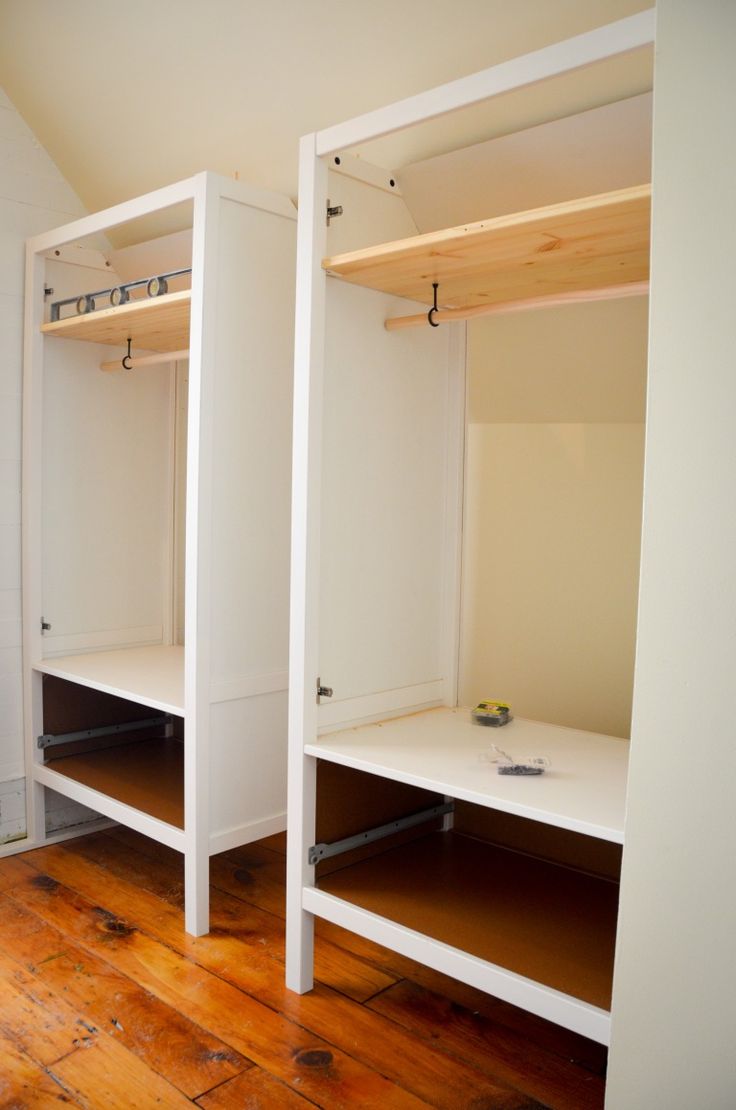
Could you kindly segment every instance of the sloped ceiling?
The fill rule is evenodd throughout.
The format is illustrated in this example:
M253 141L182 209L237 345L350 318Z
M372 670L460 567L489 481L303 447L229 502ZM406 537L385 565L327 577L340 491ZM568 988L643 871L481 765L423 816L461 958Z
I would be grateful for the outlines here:
M123 0L0 0L0 83L90 212L208 168L296 196L298 136L501 61L650 7L650 0L391 0ZM594 76L586 70L562 91L581 108L592 107L606 98L606 81L622 96L632 96L649 88L651 59L635 55ZM482 130L485 137L542 122L551 112L543 91L509 99ZM447 146L448 134L459 146L475 137L473 124L464 132L457 120L421 135L403 161L429 157ZM383 152L385 165L400 163L402 153L389 145Z

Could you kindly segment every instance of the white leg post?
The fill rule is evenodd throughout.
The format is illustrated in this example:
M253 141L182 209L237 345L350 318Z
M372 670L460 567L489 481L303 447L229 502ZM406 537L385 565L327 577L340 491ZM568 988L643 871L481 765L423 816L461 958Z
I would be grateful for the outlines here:
M216 292L219 196L206 175L202 175L195 195L192 270L192 303L190 343L188 450L186 509L186 568L185 597L187 628L185 652L185 928L191 935L204 935L209 928L209 829L210 659L210 614L209 591L212 489L211 460L213 393L212 374L202 375L202 365L214 365L216 314L213 290Z
M327 169L315 155L315 136L302 138L300 149L299 212L297 243L297 288L295 342L291 602L289 733L286 977L289 988L303 994L313 984L313 916L302 908L302 890L314 884L314 868L308 864L307 853L315 837L316 760L304 756L304 742L316 736L317 720L316 680L318 675L319 527L321 468L321 426L324 342L325 276L320 264L325 253Z

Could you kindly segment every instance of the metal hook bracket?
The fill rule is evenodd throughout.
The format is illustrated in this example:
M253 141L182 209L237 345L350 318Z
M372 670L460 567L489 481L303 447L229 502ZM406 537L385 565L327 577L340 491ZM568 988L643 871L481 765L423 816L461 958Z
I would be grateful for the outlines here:
M431 327L440 327L439 323L433 319L433 314L438 311L437 297L438 289L438 282L432 282L433 292L433 307L427 312L427 318Z
M131 340L130 336L127 340L127 353L122 359L122 365L124 369L128 370L132 370L131 359Z

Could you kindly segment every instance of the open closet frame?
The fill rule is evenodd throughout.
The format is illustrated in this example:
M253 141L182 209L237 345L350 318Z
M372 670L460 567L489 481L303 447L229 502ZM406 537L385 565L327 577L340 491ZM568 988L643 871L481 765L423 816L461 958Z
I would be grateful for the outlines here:
M290 438L292 288L296 213L290 200L207 171L33 238L27 243L23 455L23 554L24 700L28 849L90 830L90 823L47 837L45 787L184 854L185 928L196 936L209 931L209 855L285 829L288 558L275 549L288 546ZM55 465L46 424L55 418L43 396L70 383L92 414L103 391L108 434L102 450L125 460L125 434L115 427L115 397L125 400L128 435L135 437L140 406L124 392L133 375L158 375L157 411L164 414L150 441L160 437L162 508L151 556L156 620L92 624L98 613L71 616L81 627L56 631L44 564L44 544L49 550L49 465ZM98 253L84 245L137 220L134 243L168 210L186 205L191 216L191 288L45 323L46 265ZM175 509L178 382L176 362L189 359L181 506ZM95 522L86 500L75 516L75 480L64 471L63 511L53 508L55 534ZM102 460L86 449L84 430L71 405L73 428L54 422L55 443L76 439L89 470ZM91 718L62 728L44 749L44 690L55 690L54 718ZM135 598L140 577L122 585L96 560L94 602L122 588ZM136 544L136 488L117 514ZM135 743L115 748L114 726L136 721ZM86 538L73 536L60 558L73 565ZM177 632L176 593L182 594L186 617L185 644ZM90 754L80 733L88 726L105 737ZM130 355L130 340L141 353L112 374L110 363ZM176 551L175 515L180 514L186 556ZM144 242L144 250L169 251L165 237ZM117 752L122 786L117 782L113 752ZM102 478L96 478L103 497L109 497ZM140 732L140 721L159 722ZM55 585L54 600L67 600Z
M456 707L457 701L464 432L464 331L451 333L450 354L458 368L448 401L448 426L445 572L443 584L444 668L442 680L406 689L388 689L364 696L328 701L332 676L321 670L320 625L324 531L322 527L327 271L347 274L356 260L390 265L392 255L412 256L411 240L325 260L328 170L337 171L350 148L494 97L650 45L654 40L654 11L648 10L302 138L300 151L293 463L286 981L299 994L312 988L314 922L320 917L604 1044L610 1039L610 1010L469 951L418 926L393 918L373 906L340 894L334 871L322 888L317 874L318 765L362 771L382 779L431 791L440 802L459 800L622 845L628 744L621 740L533 723L516 722L535 750L548 751L556 767L577 769L579 752L586 751L587 769L566 796L558 793L552 775L544 777L545 803L525 805L510 783L527 781L485 776L478 768L479 752L498 737L494 731L474 728ZM447 732L453 758L435 758L443 729ZM449 829L451 818L441 805L433 810L434 821ZM644 291L641 273L623 279L639 286L632 293ZM346 837L345 850L355 849L359 837ZM368 278L363 282L375 290L388 288ZM431 307L431 288L422 299Z

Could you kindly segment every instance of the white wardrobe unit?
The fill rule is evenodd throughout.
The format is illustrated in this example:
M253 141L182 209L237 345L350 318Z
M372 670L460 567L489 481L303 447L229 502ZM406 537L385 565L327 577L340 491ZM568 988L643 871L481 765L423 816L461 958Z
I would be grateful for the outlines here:
M209 173L202 174L28 241L24 417L24 630L29 846L45 843L45 790L49 788L184 853L187 929L196 936L209 930L209 855L285 828L289 492L295 215L291 201ZM97 293L95 309L78 314L73 298ZM184 270L166 283L146 281Z
M608 1042L620 855L623 835L628 744L622 739L520 719L499 730L479 727L457 702L463 496L466 319L484 312L642 294L648 279L650 189L648 183L336 255L327 250L328 169L360 175L350 148L473 103L652 44L653 12L646 12L311 136L301 143L297 282L290 675L287 984L299 993L312 987L314 917L323 918L601 1042ZM500 776L484 756L494 742L518 755L544 753L553 766L541 777ZM340 236L368 239L373 230L346 204ZM438 313L430 311L438 281Z

